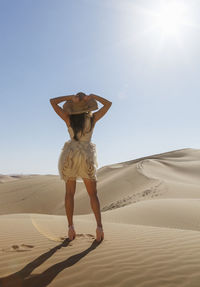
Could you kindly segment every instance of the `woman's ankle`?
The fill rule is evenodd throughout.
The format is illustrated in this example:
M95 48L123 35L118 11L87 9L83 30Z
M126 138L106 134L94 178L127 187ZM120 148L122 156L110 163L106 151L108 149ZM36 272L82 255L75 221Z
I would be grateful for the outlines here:
M97 228L103 228L103 226L101 225L97 225Z

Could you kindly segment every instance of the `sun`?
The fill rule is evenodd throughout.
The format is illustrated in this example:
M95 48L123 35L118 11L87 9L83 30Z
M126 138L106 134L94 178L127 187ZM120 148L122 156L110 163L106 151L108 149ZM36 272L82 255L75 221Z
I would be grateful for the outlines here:
M192 2L184 0L163 0L141 1L121 0L119 8L123 13L119 22L120 39L118 43L129 49L130 53L132 53L133 49L142 55L144 50L146 52L145 56L149 57L150 54L155 59L162 55L164 51L168 53L168 55L177 55L177 52L184 56L188 52L191 46L190 42L191 36L195 32L200 30L200 26L198 24L197 13L195 13L195 6Z
M185 3L178 1L172 1L168 0L170 1L165 1L153 11L152 12L152 19L151 17L152 23L152 27L163 36L170 37L179 37L183 32L184 28L188 23L188 10L185 4Z

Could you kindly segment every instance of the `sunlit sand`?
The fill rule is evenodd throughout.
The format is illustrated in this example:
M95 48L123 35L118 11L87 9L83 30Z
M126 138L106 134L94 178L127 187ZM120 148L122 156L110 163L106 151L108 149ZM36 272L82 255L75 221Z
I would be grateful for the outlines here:
M89 197L82 181L78 181L75 197L74 222L77 235L74 241L68 242L67 237L67 219L65 215L64 203L65 187L58 175L35 175L23 176L13 179L5 175L0 175L0 257L0 286L86 286L146 286L150 287L173 286L182 286L195 287L199 286L200 278L199 270L200 266L200 179L199 175L200 165L200 150L187 148L145 157L102 167L97 172L98 180L97 187L102 213L102 221L104 229L104 239L100 244L96 244L95 237L96 222L90 206Z

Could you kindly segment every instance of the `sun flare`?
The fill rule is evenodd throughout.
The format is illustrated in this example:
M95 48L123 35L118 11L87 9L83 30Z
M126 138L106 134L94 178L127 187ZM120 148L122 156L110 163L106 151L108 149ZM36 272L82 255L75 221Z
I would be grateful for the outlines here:
M121 35L123 35L123 45L127 44L130 48L133 44L135 49L141 47L140 51L148 45L148 51L151 47L155 52L157 54L163 51L164 49L175 52L179 50L181 53L187 49L191 33L195 32L196 29L200 30L197 19L197 13L194 11L195 7L194 3L184 0L158 0L134 3L128 0L124 0L120 7L121 11L124 11L122 17L123 21L120 21L121 25ZM141 46L140 43L145 44L145 46Z
M184 27L188 22L188 18L187 9L186 5L182 2L174 1L165 1L162 5L158 7L154 13L152 15L152 24L154 28L155 29L160 32L163 36L169 36L178 37L183 33Z

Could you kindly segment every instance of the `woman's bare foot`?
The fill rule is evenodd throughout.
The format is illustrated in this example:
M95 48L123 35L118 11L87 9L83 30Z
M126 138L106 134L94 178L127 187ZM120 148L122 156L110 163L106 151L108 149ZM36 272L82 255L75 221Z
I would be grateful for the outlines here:
M96 241L99 242L104 239L104 236L103 227L99 226L97 226L96 231Z
M68 225L68 236L70 241L74 239L75 239L76 235L75 228L74 230L74 225L70 225L69 227Z

